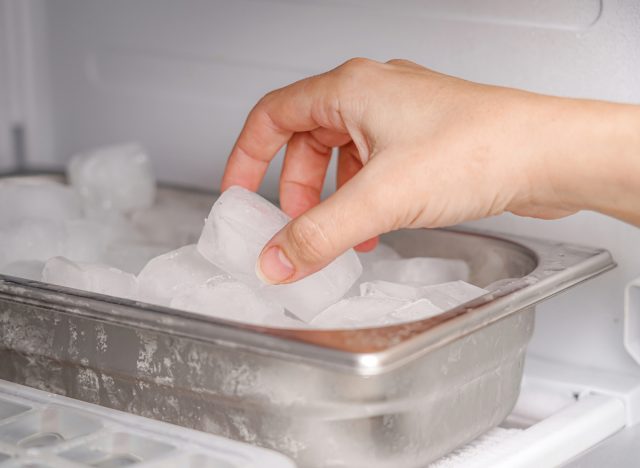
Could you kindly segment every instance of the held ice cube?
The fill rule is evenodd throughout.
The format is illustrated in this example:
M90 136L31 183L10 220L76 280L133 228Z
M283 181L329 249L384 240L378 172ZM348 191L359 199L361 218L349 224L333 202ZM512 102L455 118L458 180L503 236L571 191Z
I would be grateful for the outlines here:
M225 276L224 272L203 258L199 253L194 245L188 245L181 248L156 257L149 261L138 275L139 295L140 300L161 305L169 305L173 297L184 294L207 282L210 278Z
M26 220L50 220L61 221L82 218L82 206L76 193L70 188L61 184L52 182L36 184L14 179L0 185L0 228L9 227Z
M74 156L68 166L68 176L71 183L83 201L86 211L114 211L127 213L153 205L155 194L155 179L153 174L149 157L141 147L135 144L125 144L100 148L87 153Z
M63 257L54 257L46 262L42 274L42 281L53 284L122 298L135 298L137 285L136 279L133 275L106 265L74 262Z
M349 250L321 270L301 280L289 284L264 287L263 294L269 299L282 305L301 319L308 322L324 309L342 298L360 276L362 268L354 251Z
M247 285L258 289L270 300L280 304L307 322L321 311L341 298L361 274L362 267L353 249L347 251L322 270L302 280L287 285L266 286L256 277L255 268L258 257L263 247L290 219L287 215L262 197L243 188L235 186L225 191L215 203L207 220L198 244L198 250L205 258Z
M263 324L271 315L284 313L282 308L259 297L253 290L243 283L223 277L215 277L201 285L173 298L170 303L171 307L223 319L255 324Z
M380 280L397 283L424 286L459 280L467 281L469 276L469 266L462 260L454 259L423 257L415 257L413 258L407 258L378 261L372 264L370 269L367 273L367 280Z
M237 279L255 288L260 288L262 284L255 274L256 261L262 249L268 240L274 235L289 221L289 217L261 196L238 186L233 186L220 195L207 218L197 245L199 252L208 260Z

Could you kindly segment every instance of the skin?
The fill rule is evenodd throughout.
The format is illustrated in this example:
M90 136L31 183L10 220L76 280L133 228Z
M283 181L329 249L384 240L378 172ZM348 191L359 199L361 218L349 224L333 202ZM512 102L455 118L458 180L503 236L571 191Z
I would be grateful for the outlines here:
M313 273L353 246L365 251L374 248L379 234L402 228L436 228L507 212L544 219L560 218L581 210L597 211L640 226L640 106L546 96L513 89L477 84L435 72L411 62L396 59L384 64L365 59L352 59L331 71L292 84L265 95L251 111L229 158L222 182L222 190L236 184L256 192L271 161L280 148L287 146L280 182L280 197L283 210L295 218L266 245L256 265L258 274L266 282L274 284L292 282ZM320 204L320 195L333 147L339 147L337 191Z

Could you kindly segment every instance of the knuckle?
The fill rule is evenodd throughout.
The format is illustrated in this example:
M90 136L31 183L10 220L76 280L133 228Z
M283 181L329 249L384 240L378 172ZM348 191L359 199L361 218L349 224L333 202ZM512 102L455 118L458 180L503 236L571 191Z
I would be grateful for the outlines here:
M363 70L369 69L378 62L373 61L373 60L361 57L355 57L348 60L341 65L340 69L348 73L352 73L359 72Z
M348 60L339 67L336 71L335 77L336 87L340 95L345 96L351 96L360 92L364 83L371 82L378 71L379 63L366 58L356 57Z
M315 265L324 261L326 254L327 239L320 226L314 221L307 216L303 214L292 222L287 232L287 239L290 251L288 252L300 262L305 265Z

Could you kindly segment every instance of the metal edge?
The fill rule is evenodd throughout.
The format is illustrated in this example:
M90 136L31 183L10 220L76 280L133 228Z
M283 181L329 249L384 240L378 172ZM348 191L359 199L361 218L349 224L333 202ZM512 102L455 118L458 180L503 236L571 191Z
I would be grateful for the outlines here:
M519 280L521 288L501 297L484 296L473 302L448 311L439 322L416 333L410 333L406 330L429 323L431 319L397 326L336 332L308 330L279 330L237 323L168 308L51 286L36 282L0 276L0 296L4 300L52 309L59 313L79 316L116 325L126 325L166 334L169 327L172 335L249 351L260 354L290 358L293 353L300 359L320 366L363 375L372 375L387 372L452 341L456 340L509 315L532 306L570 287L607 271L615 266L610 254L603 250L588 249L591 253L575 265L553 273L544 273L545 264L555 259L543 253L544 247L559 246L552 242L508 236L494 235L495 239L509 241L532 250L539 258L539 265L531 274ZM370 352L351 351L299 340L305 335L317 333L329 333L355 336L381 332L386 329L402 332L407 338L401 338L381 349ZM529 284L529 278L536 278L535 284ZM577 246L563 244L569 248Z

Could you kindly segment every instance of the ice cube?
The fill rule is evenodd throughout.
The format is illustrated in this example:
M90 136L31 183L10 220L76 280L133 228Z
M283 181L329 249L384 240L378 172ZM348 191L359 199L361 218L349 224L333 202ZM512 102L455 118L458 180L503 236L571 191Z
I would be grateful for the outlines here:
M386 297L368 296L346 298L328 308L312 320L311 324L320 328L342 329L379 327L392 325L429 318L442 313L441 309L426 299L419 299L415 301L410 301Z
M419 299L420 295L420 289L413 286L390 282L384 281L377 280L373 281L360 283L360 295L365 296L371 296L392 298L413 301Z
M0 273L3 274L17 277L36 281L40 281L42 277L42 271L44 266L44 262L35 260L29 261L19 261L11 263L0 268Z
M133 223L145 236L150 242L178 247L197 242L202 231L207 213L188 204L175 204L168 204L156 205L144 210L136 211L131 217Z
M135 275L139 274L142 269L150 260L171 250L171 247L142 242L130 241L120 241L110 244L107 248L104 257L104 263L115 267L124 271Z
M362 264L365 271L369 266L376 262L384 260L391 260L400 259L401 257L393 248L386 244L380 242L373 251L365 252L357 252L358 257Z
M133 275L106 265L75 262L63 257L54 257L46 262L42 274L42 281L56 285L124 298L135 298L137 285L136 279Z
M357 255L362 265L363 271L360 277L360 280L366 282L375 279L370 271L373 264L378 261L386 260L398 259L402 257L392 248L386 244L380 242L373 251L365 252L356 252ZM360 296L360 284L354 284L346 294L344 297Z
M269 313L262 319L261 325L274 328L297 329L303 329L316 328L311 325L306 323L282 310Z
M470 284L463 281L455 281L431 286L426 286L419 289L420 293L420 297L426 298L442 310L448 310L470 301L488 293L488 291Z
M239 280L252 287L261 289L261 293L271 301L279 303L302 319L308 321L321 311L342 297L361 274L362 266L353 250L347 251L322 270L302 280L286 285L266 286L256 277L255 268L258 257L266 242L291 219L275 206L260 196L243 188L234 186L223 193L215 203L207 220L198 243L198 250L207 259Z
M323 311L309 322L313 325L322 328L344 329L349 328L361 328L376 325L395 310L410 303L409 301L390 298L367 296L357 296L341 300Z
M37 220L33 219L26 221L22 221L0 230L0 242L2 246L0 250L0 265L21 261L28 261L32 260L43 261L58 255L63 255L66 247L66 234L63 223L44 219Z
M184 294L205 283L210 279L225 274L221 270L203 258L197 250L195 245L188 245L177 250L172 251L154 258L149 261L138 275L139 293L140 300L162 305L169 305L173 297Z
M82 208L79 198L71 188L55 182L36 184L17 178L0 185L0 228L9 227L26 220L55 220L59 221L82 218Z
M262 283L255 274L256 260L266 242L288 222L289 218L275 206L257 194L237 186L234 186L225 191L214 204L203 228L202 233L197 245L199 251L205 258L237 279L253 287L260 287Z
M108 247L112 244L125 243L139 243L144 242L144 237L122 216L94 218L66 221L64 225L67 238L66 247L62 255L74 261L101 263L106 261Z
M354 252L350 250L316 273L296 282L283 285L267 286L262 289L264 295L269 299L282 305L297 316L307 322L327 307L342 298L360 276L362 268Z
M462 260L441 258L421 257L414 257L391 260L384 260L373 263L367 273L367 279L372 280L380 280L397 283L423 286L459 280L467 281L469 274L469 268L466 262Z
M127 213L153 205L155 194L155 180L148 155L138 144L127 144L100 148L87 153L74 156L68 166L68 176L71 183L83 200L86 211L115 211Z
M248 286L243 283L225 278L214 277L202 285L172 299L170 303L171 307L229 320L257 324L264 324L265 320L274 314L284 314L280 306L267 302Z
M395 310L381 321L380 325L387 325L422 320L433 317L442 313L443 309L440 308L427 299L422 298L401 307Z
M90 262L99 262L102 258L109 240L103 226L95 222L88 221L84 220L74 220L65 222L64 224L66 239L63 256L73 261Z
M457 281L428 286L420 287L382 281L363 282L360 286L362 296L383 297L400 299L414 301L421 299L426 299L440 309L445 311L467 302L468 302L489 292L463 281Z

